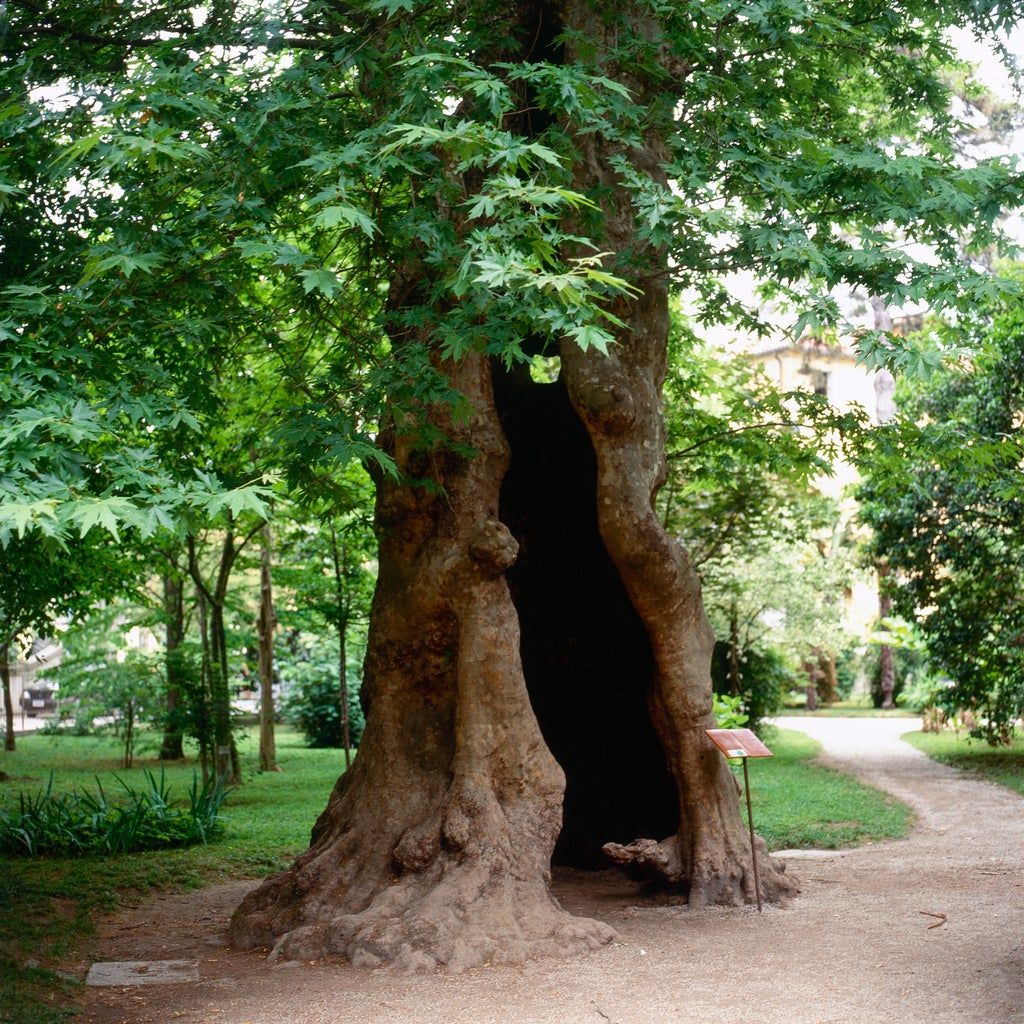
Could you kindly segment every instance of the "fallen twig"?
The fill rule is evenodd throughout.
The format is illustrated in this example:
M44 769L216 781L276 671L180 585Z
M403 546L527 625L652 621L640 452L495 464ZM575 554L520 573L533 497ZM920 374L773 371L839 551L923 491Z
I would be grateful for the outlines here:
M947 922L947 915L942 912L936 913L925 911L919 911L920 914L938 919L935 923L928 925L928 930L940 927Z

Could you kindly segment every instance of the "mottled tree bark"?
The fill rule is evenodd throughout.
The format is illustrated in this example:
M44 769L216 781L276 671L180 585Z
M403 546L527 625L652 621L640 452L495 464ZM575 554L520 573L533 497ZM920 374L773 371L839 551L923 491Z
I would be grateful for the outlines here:
M838 700L838 688L839 684L835 654L819 651L818 656L819 673L818 678L818 695L824 703L832 703Z
M612 310L628 325L608 356L563 342L559 383L535 386L523 370L508 372L477 354L435 365L470 403L472 418L459 422L435 408L432 422L458 445L424 448L399 420L381 440L402 475L378 479L376 517L381 554L363 679L367 728L352 768L339 781L302 857L248 896L232 919L231 938L241 947L273 946L273 955L304 959L333 953L362 964L395 963L406 969L465 966L591 949L613 937L608 926L563 912L548 892L551 859L594 866L618 862L687 894L692 905L754 903L754 871L734 776L703 730L712 727L710 667L714 639L703 608L697 572L654 514L654 498L665 477L661 390L666 370L668 311L664 253L636 248L632 207L612 166L617 149L595 134L578 138L577 187L605 205L605 247L620 254L640 293ZM614 28L582 1L536 7L528 38L553 48L564 29L609 49ZM796 889L757 841L763 896L778 900ZM390 286L389 303L399 309L422 284L423 269L414 266ZM627 157L662 180L658 142ZM611 75L636 88L620 68Z
M806 701L806 709L809 711L817 710L818 704L818 683L820 675L820 670L817 664L809 661L805 661L802 666L804 672L807 678L807 682L805 687Z

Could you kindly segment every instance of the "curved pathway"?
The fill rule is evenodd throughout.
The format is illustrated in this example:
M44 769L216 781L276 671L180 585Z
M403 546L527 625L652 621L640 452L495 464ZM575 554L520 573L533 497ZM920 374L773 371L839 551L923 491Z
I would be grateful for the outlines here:
M587 957L479 969L460 976L431 975L402 978L331 963L268 966L261 958L217 947L228 915L250 882L156 900L114 918L104 927L99 951L104 959L200 959L199 984L132 991L90 990L86 1022L212 1024L641 1024L1024 1024L1024 798L931 761L898 738L916 726L914 720L801 718L779 721L823 742L828 760L912 804L919 820L910 839L791 860L789 869L801 878L803 894L787 908L696 910L644 900L616 875L558 877L555 887L567 908L609 921L619 932L619 942Z

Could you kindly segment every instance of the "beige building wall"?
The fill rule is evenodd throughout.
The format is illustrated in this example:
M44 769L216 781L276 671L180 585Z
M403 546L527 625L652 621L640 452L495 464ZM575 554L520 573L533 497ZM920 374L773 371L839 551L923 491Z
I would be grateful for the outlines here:
M852 351L844 345L810 341L796 345L789 343L760 346L749 350L750 359L782 392L802 390L822 394L839 413L861 409L875 423L875 373L858 364ZM856 580L846 602L846 628L855 635L864 636L871 630L878 616L877 582L870 573ZM850 493L859 475L852 464L842 457L832 460L832 474L819 476L813 484L822 494L838 501L843 519L854 520L857 506Z

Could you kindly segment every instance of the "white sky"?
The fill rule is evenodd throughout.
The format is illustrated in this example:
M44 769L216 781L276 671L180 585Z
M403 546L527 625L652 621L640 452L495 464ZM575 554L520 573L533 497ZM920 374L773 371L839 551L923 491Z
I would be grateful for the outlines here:
M1004 99L1014 99L1014 93L1008 71L994 54L990 43L979 40L966 30L956 29L951 31L950 37L961 57L975 65L977 69L976 76L980 82ZM1016 58L1019 64L1024 68L1024 26L1019 26L1008 37L1004 37L1008 49Z

